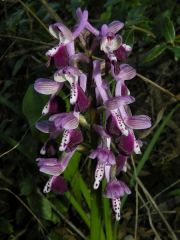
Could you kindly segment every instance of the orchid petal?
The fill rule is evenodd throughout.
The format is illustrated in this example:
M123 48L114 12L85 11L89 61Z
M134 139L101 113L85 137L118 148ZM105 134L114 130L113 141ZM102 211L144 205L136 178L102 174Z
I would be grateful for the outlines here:
M49 66L51 59L52 57L54 60L54 61L56 68L62 68L68 65L69 63L69 54L68 54L66 46L64 45L59 44L59 45L51 49L46 52L46 56L50 57L49 58L49 62L48 60L47 66Z
M71 83L70 99L70 103L73 105L77 102L78 94L78 85L77 80L73 80Z
M98 91L103 101L104 102L108 100L108 96L106 91L105 90L103 86L103 82L101 77L100 66L100 61L96 60L94 61L93 62L93 77L95 81Z
M131 155L134 149L135 142L134 135L131 133L129 133L128 136L126 136L122 135L119 140L120 144L119 142L118 147L124 154Z
M96 36L100 35L99 34L99 31L95 28L87 21L86 26L86 27L90 32ZM82 15L82 11L79 7L76 11L76 14L79 19L80 19Z
M54 94L60 89L61 85L58 83L54 81L42 78L38 79L37 79L34 84L34 89L39 93L47 95L51 95Z
M122 42L122 40L121 36L117 34L118 35L112 36L104 36L101 41L101 44L100 49L106 53L113 53L113 51L117 50L120 46Z
M101 28L101 34L103 37L107 35L108 33L108 28L107 24L103 24Z
M79 123L79 118L72 113L71 113L67 115L68 116L62 119L62 123L61 123L63 128L67 130L74 129L78 127ZM55 124L56 126L56 123Z
M121 206L120 198L114 198L116 199L112 199L112 206L115 213L116 221L119 221L120 219L120 204Z
M146 129L151 127L151 120L148 116L144 115L138 115L136 116L131 116L125 119L124 120L127 126L133 129Z
M64 151L67 147L70 140L70 131L69 130L65 130L63 133L63 135L59 149L59 151Z
M122 45L127 53L130 53L132 51L132 47L126 44L122 44Z
M110 179L110 175L111 165L105 165L104 170L105 168L105 174L106 180L108 183Z
M77 107L78 111L83 112L88 108L90 103L88 98L85 94L83 90L77 85L78 97L77 95L76 109Z
M93 187L94 189L98 189L99 186L102 179L104 175L104 165L103 164L99 164L98 162L95 172L95 181Z
M127 161L127 156L126 156L122 154L121 154L117 157L116 162L116 168L117 166L116 173L117 175L122 171L126 172L127 168L126 170L127 165L126 167L127 163L126 165Z
M107 132L111 135L119 136L120 134L119 128L118 127L116 121L112 115L110 115L107 120L106 125Z
M89 56L88 58L85 54L81 53L77 53L77 54L72 55L70 61L71 65L72 64L80 61L88 63L90 62Z
M121 95L123 96L130 95L130 91L129 90L123 81L121 89ZM118 82L119 82L119 81L118 80Z
M125 84L124 81L120 80L117 80L116 85L115 92L115 96L125 96L130 95L130 91L129 90Z
M134 97L130 96L117 96L119 97L115 97L111 98L105 102L106 107L110 110L114 110L120 107L121 106L129 104L134 102L135 101Z
M87 23L88 17L88 12L89 11L85 10L81 13L83 14L81 15L79 20L81 21L79 22L78 26L73 33L74 40L76 38L77 38L84 29Z
M59 43L58 45L54 47L51 49L50 49L46 52L46 56L50 57L54 57L58 52L61 48L61 46Z
M44 133L51 133L57 131L57 130L53 122L46 120L42 120L44 121L37 122L35 126L38 130Z
M63 68L69 64L69 55L70 57L68 50L69 43L68 45L67 43L67 47L63 45L61 45L55 55L53 55L54 59L54 61L56 68Z
M55 114L50 117L49 120L54 122L54 124L58 130L59 129L63 128L67 130L68 130L77 128L79 123L79 119L77 114L71 112L69 113L65 113Z
M119 21L114 21L108 25L108 32L114 33L115 34L124 27L124 23L123 23Z
M94 151L93 150L89 156L90 159L95 159L96 158L98 154L97 150Z
M56 193L60 194L64 194L67 190L67 183L62 176L54 176L52 177L53 179L51 183L51 190Z
M50 121L54 122L54 126L55 125L57 129L61 129L63 128L67 130L74 129L78 127L79 121L79 113L73 112L74 113L71 112L67 113L60 113L52 115L49 119Z
M73 129L75 130L71 130L70 135L70 140L66 149L66 151L73 151L77 146L78 145L83 141L83 137L81 131L78 129Z
M96 132L102 137L106 138L110 138L110 136L104 128L100 125L94 124L93 127Z
M113 180L107 184L106 188L105 197L113 199L116 199L121 197L125 195L126 194L130 194L131 192L130 190L125 183L119 180L115 180L117 179Z
M80 76L79 80L80 82L80 86L84 92L86 92L87 84L87 78L86 74L83 74L83 72Z
M60 173L64 172L68 165L70 160L71 160L72 157L75 152L76 149L72 150L74 151L66 152L64 152L61 158L61 162L62 168Z
M127 64L121 64L120 67L120 73L117 75L118 79L125 80L129 80L135 77L136 75L136 70L134 68Z
M47 182L45 186L44 187L43 192L45 193L49 193L51 190L52 183L54 176L52 176Z
M74 41L67 44L66 45L67 52L69 57L70 58L74 55L75 55L75 46L74 42ZM70 60L72 59L68 59Z
M113 117L116 122L117 126L122 133L123 135L127 136L128 134L128 130L125 125L118 111L119 110L111 110L111 113Z
M66 191L67 191L67 184L62 176L52 176L48 181L45 186L43 192L45 193L49 193L51 190L57 193L62 194Z
M53 158L39 158L38 160L37 158L39 169L40 171L47 174L55 176L58 176L60 173L62 169L62 165L61 162L57 161L57 159Z
M136 139L135 141L134 148L134 152L137 154L141 154L140 145L138 141Z
M68 116L70 113L65 113L67 112L63 113L58 113L51 116L49 118L50 121L54 121L59 120L60 121L64 118Z
M60 40L60 42L66 43L71 41L73 40L73 36L71 32L64 24L60 23L56 23L49 26L49 31L53 37L54 37Z
M117 60L125 62L127 61L127 53L125 49L121 44L120 47L113 52L115 55L117 59Z

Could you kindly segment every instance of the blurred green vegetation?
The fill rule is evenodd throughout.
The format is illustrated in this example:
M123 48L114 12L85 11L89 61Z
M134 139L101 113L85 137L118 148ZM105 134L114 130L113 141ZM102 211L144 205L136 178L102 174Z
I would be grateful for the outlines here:
M48 25L61 20L69 26L73 26L75 22L74 16L76 7L88 8L89 12L89 21L98 27L113 20L120 20L126 23L122 34L124 42L132 46L133 51L129 58L129 63L133 65L141 75L128 84L133 96L136 96L136 104L132 109L135 114L143 113L151 116L154 126L150 131L140 132L139 136L144 142L143 150L145 154L142 158L138 156L134 160L136 165L140 160L139 178L144 184L152 197L165 189L166 190L155 199L161 211L165 214L166 220L170 223L173 233L180 237L179 227L180 221L178 204L180 203L179 179L180 164L178 160L180 139L178 126L179 120L176 107L179 91L179 84L178 79L180 71L179 65L180 51L180 6L177 1L167 0L103 0L98 1L76 0L67 1L63 0L53 0L49 1L43 0L8 0L0 2L0 40L1 44L0 53L1 68L0 77L0 211L0 239L5 240L25 239L29 240L44 239L56 240L63 239L73 240L86 238L89 234L89 218L91 197L88 188L90 188L90 174L88 170L89 162L82 153L76 153L67 170L65 176L69 183L69 192L63 196L53 194L43 195L42 190L47 179L45 175L39 173L35 160L43 143L45 136L34 129L34 123L40 118L42 106L48 100L33 91L32 85L37 78L41 77L50 78L53 73L52 69L47 69L45 65L46 59L44 54L55 43L47 31ZM112 217L113 231L111 227L111 215L107 201L103 202L100 211L104 217L101 224L105 224L105 239L132 239L124 237L138 235L137 239L154 239L154 230L149 221L149 216L143 203L139 200L138 231L136 226L137 220L137 194L141 194L150 212L150 216L161 239L174 239L171 232L153 207L151 200L143 191L141 184L138 189L133 190L124 207L122 221L116 226ZM63 105L66 100L65 92L61 94ZM128 183L131 177L124 176ZM133 175L133 167L130 162L131 171ZM174 112L168 117L170 111ZM118 234L112 236L112 232Z

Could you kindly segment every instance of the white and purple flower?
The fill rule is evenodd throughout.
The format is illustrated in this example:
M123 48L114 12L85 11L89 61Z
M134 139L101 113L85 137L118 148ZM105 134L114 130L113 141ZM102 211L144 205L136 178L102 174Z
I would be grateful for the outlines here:
M121 203L120 198L124 196L124 195L128 195L132 193L131 192L127 185L123 182L115 179L111 181L107 184L106 189L104 196L107 198L113 199L112 200L112 206L115 213L116 219L118 221L119 221L121 216L120 215L120 207Z

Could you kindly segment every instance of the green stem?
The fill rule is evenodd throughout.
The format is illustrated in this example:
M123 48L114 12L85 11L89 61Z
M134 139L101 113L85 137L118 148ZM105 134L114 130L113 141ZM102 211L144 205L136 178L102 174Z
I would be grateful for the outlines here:
M66 193L66 197L67 197L69 202L73 205L74 208L77 212L88 227L90 228L90 221L88 215L86 213L79 204L70 192L68 192Z

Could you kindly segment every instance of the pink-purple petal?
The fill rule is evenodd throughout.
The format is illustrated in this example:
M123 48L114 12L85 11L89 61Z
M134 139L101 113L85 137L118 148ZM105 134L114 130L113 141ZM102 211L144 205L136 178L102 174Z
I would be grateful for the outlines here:
M56 193L60 194L64 194L67 190L68 189L67 184L67 183L63 177L61 176L54 176L51 184L51 190Z
M108 25L108 32L114 33L115 34L124 27L124 23L123 23L119 21L114 21Z
M82 112L86 111L89 106L90 103L88 98L85 94L81 87L80 87L77 85L78 94L76 106L78 111L81 112Z
M106 107L110 110L113 110L119 108L121 106L129 104L134 102L135 101L134 97L130 96L116 96L118 97L113 97L106 101L105 103Z
M120 175L118 174L122 171L125 171L126 170L126 166L127 160L128 157L121 153L116 159L116 175Z
M40 121L35 124L37 125L35 125L38 130L44 133L49 133L56 132L57 130L53 122L46 120L42 120L44 121Z
M120 71L118 75L117 74L118 79L123 80L130 80L136 76L136 70L134 68L127 64L121 64L120 67Z
M66 150L69 151L73 151L77 146L78 145L83 141L83 137L81 131L78 129L73 129L75 130L71 130L70 135L70 140L67 146Z
M135 116L129 116L128 118L124 119L125 122L127 126L133 129L146 129L151 127L151 120L148 116L144 115L139 115Z
M73 36L72 33L64 24L60 23L56 23L49 26L49 31L51 34L53 36L58 39L59 39L59 34L60 34L66 39L69 41L72 41L73 40Z
M73 33L73 38L76 39L84 29L87 23L88 17L88 11L86 10L84 10L80 16L79 21L80 19L80 21L77 27Z
M39 93L47 95L51 95L54 94L60 89L61 85L58 83L54 81L48 79L40 78L41 79L37 79L34 84L34 89Z
M120 136L119 141L118 147L123 153L127 155L131 155L134 149L135 139L134 140L134 135L131 133L129 133L128 136L123 136L125 135Z
M124 182L116 180L112 180L114 181L109 182L106 187L105 197L112 199L117 199L127 194L130 194L131 192L130 190Z

